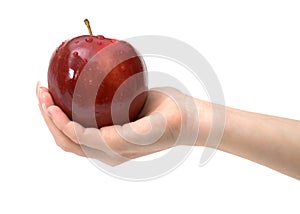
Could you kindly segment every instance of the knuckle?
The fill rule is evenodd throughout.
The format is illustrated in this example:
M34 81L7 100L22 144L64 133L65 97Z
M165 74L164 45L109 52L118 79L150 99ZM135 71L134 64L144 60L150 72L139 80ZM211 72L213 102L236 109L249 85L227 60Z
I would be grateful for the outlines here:
M63 151L67 152L71 152L71 149L69 143L64 141L60 141L56 142L57 146L59 146Z
M61 146L60 146L63 151L67 152L71 152L71 149L70 148L67 144L63 143L65 144L61 144Z
M76 142L78 142L82 134L82 131L80 127L75 125L77 124L76 123L72 121L73 122L70 122L65 126L62 128L62 132L73 141Z
M72 133L74 129L74 125L73 122L71 122L69 123L62 128L62 132L66 134L68 134Z
M101 128L100 130L99 129L100 133L102 140L105 145L110 152L107 151L107 153L110 153L111 151L111 156L114 153L120 154L124 152L126 149L125 143L116 132L114 135L110 135L109 133L104 131Z

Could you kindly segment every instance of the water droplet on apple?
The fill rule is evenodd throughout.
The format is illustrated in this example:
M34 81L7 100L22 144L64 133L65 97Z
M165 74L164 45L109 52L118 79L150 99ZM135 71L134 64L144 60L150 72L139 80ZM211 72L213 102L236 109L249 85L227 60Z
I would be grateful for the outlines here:
M102 45L102 42L98 41L97 43L98 45Z
M83 59L84 63L87 63L89 61L87 59Z
M90 37L85 39L86 42L91 43L93 40L94 39Z
M74 53L73 51L73 56L76 57L78 56L78 52L76 50Z
M79 42L79 40L75 41L75 44L78 44Z
M112 44L113 43L117 43L119 41L115 39L111 39Z
M102 35L98 35L97 38L100 39L104 39L106 38Z

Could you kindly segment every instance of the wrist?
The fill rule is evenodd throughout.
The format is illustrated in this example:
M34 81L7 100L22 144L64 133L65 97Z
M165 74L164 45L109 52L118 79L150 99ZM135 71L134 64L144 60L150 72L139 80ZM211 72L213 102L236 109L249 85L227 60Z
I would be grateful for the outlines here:
M222 105L216 104L206 101L195 99L197 106L199 121L199 128L197 141L195 146L205 146L217 149L222 143L225 139L228 134L229 129L228 128L228 108Z
M196 142L196 146L204 146L206 143L209 136L210 131L212 126L212 120L213 116L212 109L212 104L209 102L203 100L195 99L195 101L197 108L198 118L199 122L198 131L198 137Z

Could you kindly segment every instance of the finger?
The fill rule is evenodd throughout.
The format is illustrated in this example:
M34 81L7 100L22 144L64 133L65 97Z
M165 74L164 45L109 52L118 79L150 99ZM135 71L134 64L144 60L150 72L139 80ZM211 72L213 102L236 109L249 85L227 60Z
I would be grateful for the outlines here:
M79 145L76 144L62 132L58 129L49 117L44 112L43 116L46 123L57 145L58 146L64 150L64 151L73 153L80 156L86 157L85 153L84 152ZM42 108L41 111L44 111Z
M126 129L124 129L124 126L108 126L106 127L102 127L100 130L100 134L105 143L108 145L114 155L117 154L124 161L132 159L149 154L155 152L156 152L161 150L165 148L160 143L164 141L164 139L160 140L160 139L151 145L146 143L139 143L143 141L140 139L134 142L137 142L135 143L131 143L126 140L124 136L126 136ZM129 137L134 138L134 135Z
M167 127L167 121L163 114L159 113L160 112L155 112L148 116L142 118L133 122L123 125L122 128L118 129L118 134L129 143L137 145L148 145L153 144L158 142L165 132Z
M56 127L72 140L74 142L78 145L83 146L89 147L93 149L101 150L107 153L111 153L111 150L107 145L103 139L100 134L99 129L93 128L86 128L81 125L80 124L70 120L64 113L61 109L56 106L50 106L47 110L50 115L52 120Z
M50 106L47 110L50 115L54 125L63 135L68 137L69 141L71 138L73 145L75 141L78 150L83 153L85 157L96 159L109 165L114 166L129 160L121 156L106 145L105 141L101 138L100 134L99 129L93 128L85 128L76 122L70 121L68 117L61 111L61 109L56 106ZM67 144L65 149L70 150L74 153L75 147L68 148L72 145ZM65 141L62 143L66 143Z
M38 99L41 97L41 93L46 92L50 93L49 92L47 88L42 86L39 80L36 85L36 95Z
M111 155L118 155L126 159L130 158L131 159L140 156L145 153L151 148L155 150L160 146L157 143L164 140L163 136L166 130L167 126L167 122L165 117L159 112L155 112L150 115L137 120L137 121L126 124L122 126L114 125L116 126L110 126L102 127L96 134L99 140L100 144L105 146L102 150ZM83 145L93 148L97 148L97 144L95 144L95 141L87 141L83 143L82 141ZM88 129L86 129L86 133L88 133ZM150 147L149 145L154 145ZM148 146L147 148L144 146Z
M77 155L81 156L86 157L86 156L81 147L74 143L57 128L47 113L46 110L49 106L53 105L53 101L51 96L46 88L42 87L41 87L38 82L36 93L38 97L39 101L39 108L46 123L57 145L63 149L64 151L71 152Z
M60 135L63 135L57 141L59 146L65 151L74 153L78 155L98 160L107 164L111 166L115 166L128 160L128 159L122 157L117 154L111 152L111 151L106 145L104 151L102 150L103 146L99 146L103 141L99 141L99 130L92 128L85 128L79 124L75 122L69 120L67 116L56 106L50 106L47 110L51 116L51 120L56 130L58 130Z
M37 81L36 88L36 95L39 100L40 89L41 85L40 81Z
M79 124L75 122L70 120L62 110L57 106L55 106L52 98L47 88L39 87L38 92L40 103L39 105L43 116L45 120L47 125L51 132L54 138L57 145L61 147L65 151L72 152L81 156L87 156L87 152L89 156L97 157L97 159L102 159L103 154L101 155L98 154L97 150L100 150L106 154L108 157L103 158L107 160L106 162L125 162L124 158L120 157L118 153L113 149L109 147L107 141L104 140L100 134L99 130L95 128L85 128ZM113 160L107 161L109 157L114 157Z
M111 166L115 166L127 161L128 161L128 159L121 157L117 155L116 156L112 155L108 155L107 153L100 150L93 149L89 147L87 147L83 145L82 148L85 153L87 158L94 159L102 162L106 164Z
M37 82L36 89L36 95L38 99L40 107L45 111L40 113L46 113L46 109L50 106L55 104L54 103L51 95L46 87L42 87L40 84L40 82Z

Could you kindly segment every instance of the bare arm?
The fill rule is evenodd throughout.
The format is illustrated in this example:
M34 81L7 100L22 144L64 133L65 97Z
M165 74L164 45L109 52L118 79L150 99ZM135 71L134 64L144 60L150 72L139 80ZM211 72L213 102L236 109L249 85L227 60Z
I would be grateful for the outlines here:
M267 115L249 112L226 107L225 111L226 113L226 124L222 141L218 149L247 159L268 167L300 180L300 121ZM200 112L211 112L206 110ZM203 101L197 101L201 103Z

